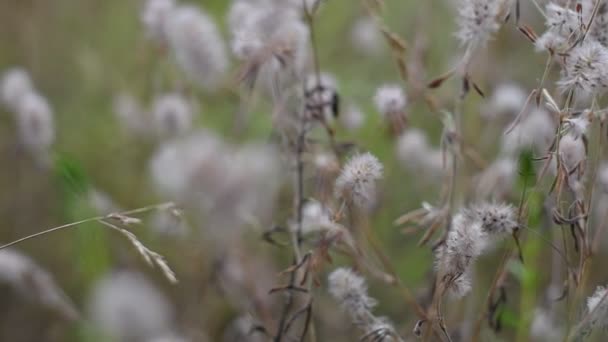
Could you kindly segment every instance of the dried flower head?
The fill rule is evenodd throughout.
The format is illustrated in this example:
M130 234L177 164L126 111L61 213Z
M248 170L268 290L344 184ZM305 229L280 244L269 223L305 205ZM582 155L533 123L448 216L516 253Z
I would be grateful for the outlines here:
M173 137L187 133L191 129L193 117L192 108L186 99L182 96L176 93L168 93L157 97L153 103L152 110L153 119L155 124L156 130L160 137Z
M0 98L3 104L11 111L16 111L22 97L29 93L35 92L30 76L27 71L19 67L15 67L6 71L2 76L0 83Z
M167 34L170 45L177 62L187 76L207 90L214 90L219 86L228 67L228 59L226 54L224 42L215 24L210 16L195 6L178 6L172 13L167 24Z
M534 109L526 114L524 119L511 131L502 135L501 151L504 155L511 156L515 156L527 149L533 149L544 154L555 136L555 124L548 112L542 109Z
M571 50L565 58L562 73L558 85L564 92L571 91L585 95L595 96L603 94L608 88L608 49L596 41L590 40L578 45Z
M493 242L513 232L518 226L514 209L511 205L483 203L462 210L454 216L445 242L437 248L436 261L437 269L450 292L457 297L461 297L469 293L472 286L470 272L473 263Z
M339 118L339 122L341 126L350 131L354 131L362 127L365 122L365 115L362 110L358 106L353 104L349 104L344 111L340 114Z
M500 27L500 15L505 2L504 0L465 0L460 2L457 21L458 29L456 36L464 46L484 46L490 40L492 36Z
M135 97L128 93L120 93L115 97L113 105L114 113L122 129L129 135L139 138L146 138L151 135L153 130L147 117L147 114Z
M377 158L370 153L354 155L345 165L335 183L335 192L336 196L359 207L366 208L372 204L376 194L376 181L382 178L383 171L383 167Z
M577 13L573 10L550 1L546 6L545 13L547 31L542 35L538 39L535 44L538 51L548 50L557 52L564 50L576 40L581 33L581 22Z
M582 165L586 158L586 150L584 142L582 138L578 138L573 134L566 134L560 139L559 148L559 153L561 160L564 164L564 166L568 172L572 172L574 170L578 167Z

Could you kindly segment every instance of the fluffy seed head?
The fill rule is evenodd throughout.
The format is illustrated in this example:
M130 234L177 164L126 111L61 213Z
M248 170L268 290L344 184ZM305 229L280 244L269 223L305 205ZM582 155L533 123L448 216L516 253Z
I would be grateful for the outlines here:
M385 85L378 88L374 97L374 102L378 111L384 116L386 116L395 113L403 112L407 103L407 99L405 94L401 87L397 85Z
M533 148L537 151L545 152L553 140L555 133L555 125L550 116L545 110L539 109L534 109L530 112L525 114L525 118L510 132L502 135L501 149L503 154L510 156L516 156L522 151L528 149Z
M184 134L190 130L192 125L192 117L193 115L191 106L184 97L176 93L169 93L157 97L153 103L152 110L153 119L156 127L156 130L160 137L172 137Z
M29 93L35 92L29 75L27 71L19 67L15 67L5 72L0 81L0 98L3 104L9 109L13 111L16 111L22 97Z
M383 38L376 24L372 18L366 17L361 17L355 21L351 29L351 42L356 50L365 55L375 57L382 53L384 45L383 44Z
M517 175L517 163L513 158L504 158L498 159L479 175L476 181L476 196L478 200L487 200L485 199L499 200L508 196L512 191Z
M512 117L518 114L522 110L527 98L527 95L523 89L517 85L508 83L497 86L491 97L486 105L482 114L486 119L497 119L503 117Z
M146 32L148 38L162 44L167 44L168 37L167 36L167 23L169 18L176 6L176 0L147 0L144 5L141 11L140 18Z
M490 236L494 236L510 234L519 226L516 216L515 209L512 205L506 204L483 203L472 207L468 210L467 214L470 220L481 222L481 228L486 235Z
M504 0L465 0L460 3L458 10L458 19L457 17L458 30L455 35L460 41L462 45L484 46L490 39L495 32L500 28L499 17Z
M172 321L173 315L171 305L160 291L142 275L134 272L122 271L106 276L97 283L89 300L89 307L92 320L100 329L112 337L122 341L148 340L158 336L162 336L172 331Z
M52 110L45 98L38 94L34 93L28 93L21 98L17 109L17 124L20 138L25 147L32 152L36 153L45 152L49 150L54 141L55 137L54 123Z
M192 6L180 6L172 12L167 25L167 34L169 43L177 62L187 76L206 90L213 90L218 87L228 67L228 61L223 40L215 24L210 16L197 8Z
M148 137L152 133L147 114L142 108L142 107L135 97L128 93L119 93L114 100L113 107L114 113L122 129L128 134L140 138Z
M566 168L569 172L573 170L581 164L585 160L586 156L586 151L584 143L582 139L577 137L572 134L567 134L561 138L559 146L559 152L563 163Z
M372 203L375 197L376 191L376 181L382 178L383 171L383 167L377 158L370 153L354 155L345 165L335 183L335 192L336 196L345 200L353 203L357 206L363 208L369 207Z
M546 50L561 51L567 48L571 43L577 39L581 32L580 20L578 14L574 11L568 8L560 6L554 2L549 2L546 7L545 12L547 31L539 37L535 44L537 50L542 51Z
M364 316L376 305L376 301L368 296L367 291L367 285L364 278L354 273L351 269L343 268L338 268L331 273L328 278L329 284L329 292L341 305L345 311L350 313L353 317Z
M558 86L565 92L572 90L576 93L581 93L588 96L601 95L608 89L608 49L596 41L590 40L578 45L570 51L564 62L561 78L558 82Z

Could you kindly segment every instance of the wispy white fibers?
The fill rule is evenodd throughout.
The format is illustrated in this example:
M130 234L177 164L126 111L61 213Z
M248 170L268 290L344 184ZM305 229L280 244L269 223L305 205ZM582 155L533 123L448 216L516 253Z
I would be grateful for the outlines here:
M458 5L458 15L457 19L458 29L455 36L460 40L463 45L470 46L484 46L490 40L492 36L500 27L500 15L504 10L509 0L461 0Z
M376 317L372 311L377 302L376 300L368 296L367 289L367 285L364 278L350 269L344 268L338 268L331 273L328 278L330 294L339 302L343 310L349 314L353 323L359 327L363 331L364 335L369 337L373 340L388 342L401 341L401 339L396 333L392 325L384 317Z
M95 286L89 299L89 307L90 317L95 326L110 337L120 341L144 341L169 334L173 328L173 310L169 301L154 285L141 274L129 271L120 271L108 275L101 279Z
M335 184L335 192L336 196L347 202L352 203L361 208L369 208L375 200L376 194L376 181L382 178L383 172L383 167L377 158L370 153L354 155L344 166Z
M156 97L152 105L152 116L158 136L162 138L170 138L185 134L191 130L193 118L193 110L189 102L181 95L177 93L167 93Z
M140 18L146 32L148 38L160 44L164 45L168 45L167 28L168 19L177 5L175 0L147 0L141 9Z
M470 275L472 264L492 243L512 233L518 226L514 207L504 204L482 203L461 210L454 216L445 242L436 251L436 265L438 272L452 294L457 297L461 297L469 293L472 287L472 283Z
M0 98L4 106L11 111L16 111L22 97L29 93L35 92L35 90L28 72L21 68L15 67L8 70L2 75L0 82Z
M172 11L167 23L167 35L171 49L178 64L186 76L207 90L213 90L220 86L228 67L229 63L224 42L216 25L212 18L202 10L196 7L187 5L181 5Z
M47 271L43 269L27 256L14 250L8 249L0 250L0 282L11 287L25 299L47 307L54 310L68 319L73 320L78 318L79 314L72 302L56 283L53 278Z

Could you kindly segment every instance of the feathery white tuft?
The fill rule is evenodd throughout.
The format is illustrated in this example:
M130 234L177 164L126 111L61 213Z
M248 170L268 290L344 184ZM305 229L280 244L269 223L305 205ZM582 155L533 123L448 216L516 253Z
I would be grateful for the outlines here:
M377 158L370 153L354 155L345 165L335 183L335 192L336 196L354 204L359 207L366 208L372 204L376 195L376 181L382 178L383 172L383 167Z

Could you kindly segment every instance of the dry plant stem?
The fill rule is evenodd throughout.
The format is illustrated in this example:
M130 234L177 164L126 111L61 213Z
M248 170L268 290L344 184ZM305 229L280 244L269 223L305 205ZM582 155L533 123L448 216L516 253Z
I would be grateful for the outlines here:
M607 299L608 295L608 291L606 291L600 300L595 306L592 311L588 312L579 323L573 331L569 332L567 336L566 341L570 341L575 340L578 336L580 330L584 329L589 322L589 321L598 308L600 308Z
M506 274L506 267L509 261L514 254L516 247L512 247L506 251L496 272L489 290L483 307L480 315L476 322L471 341L475 342L479 341L482 326L487 314L487 309L496 289L498 288L498 286L502 281Z
M110 218L117 213L107 215L94 217L70 223L45 230L41 232L30 235L19 239L4 245L0 246L0 250L16 245L25 241L45 235L50 233L69 228L78 226L85 223L99 221ZM142 213L150 211L157 210L170 207L174 205L172 202L167 202L165 203L157 204L135 209L118 213L118 214L123 215L130 215Z

